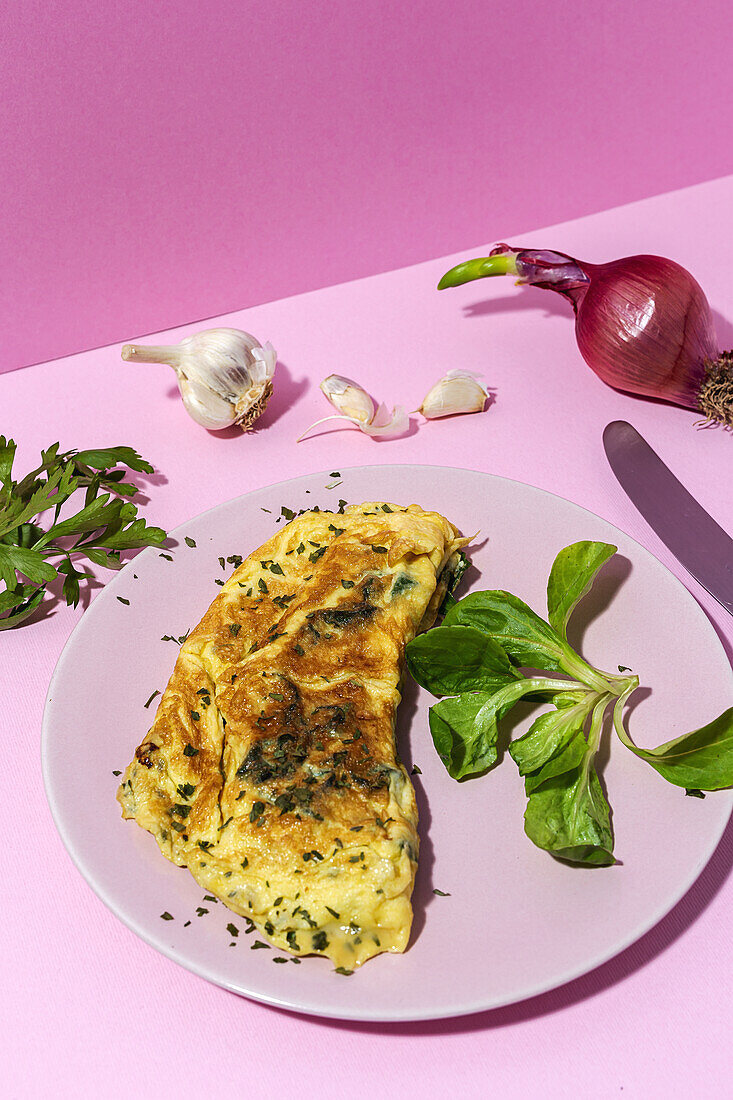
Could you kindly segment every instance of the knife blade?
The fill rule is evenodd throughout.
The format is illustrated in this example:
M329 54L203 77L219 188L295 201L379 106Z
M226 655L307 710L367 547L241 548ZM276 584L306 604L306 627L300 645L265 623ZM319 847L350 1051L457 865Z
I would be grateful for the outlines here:
M623 421L613 421L603 431L603 446L613 473L641 515L686 569L729 613L733 615L733 540L703 508L668 468L653 449L630 423Z

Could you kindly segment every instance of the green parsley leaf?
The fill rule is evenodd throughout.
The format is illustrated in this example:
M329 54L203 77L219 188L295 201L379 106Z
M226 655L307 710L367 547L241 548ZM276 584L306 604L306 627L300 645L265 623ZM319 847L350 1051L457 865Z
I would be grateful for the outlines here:
M131 500L138 492L138 486L128 480L125 468L148 474L153 468L130 447L61 452L58 442L42 452L40 465L18 481L12 477L16 444L0 435L0 629L12 628L31 616L42 603L48 583L63 574L62 594L67 603L76 607L81 597L80 583L94 578L89 570L76 568L81 556L104 568L118 569L122 566L121 552L149 545L161 545L167 535L162 529L146 525ZM61 519L61 513L77 492L83 492L82 500ZM41 526L40 517L52 509L52 521Z

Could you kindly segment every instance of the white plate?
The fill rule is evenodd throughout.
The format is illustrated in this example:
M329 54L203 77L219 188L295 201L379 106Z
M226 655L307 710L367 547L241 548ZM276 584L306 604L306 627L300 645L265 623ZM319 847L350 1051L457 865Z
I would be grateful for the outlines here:
M181 635L198 621L218 590L219 555L248 554L273 533L281 506L336 508L338 498L416 503L443 513L466 532L482 531L464 587L510 589L544 615L546 582L554 556L564 545L584 538L612 542L620 548L574 616L571 640L582 634L582 651L598 667L630 666L651 690L631 714L631 732L641 745L653 746L703 724L730 705L733 678L727 658L707 617L685 588L646 550L602 519L562 499L526 485L478 472L407 464L346 469L337 487L326 475L310 475L255 491L197 516L172 533L179 543L172 563L148 548L110 582L84 615L63 652L49 688L43 728L43 766L48 797L59 832L76 865L100 898L138 935L171 959L227 989L278 1006L335 1018L402 1021L456 1016L514 1002L567 982L621 951L663 917L688 889L713 853L731 813L731 792L694 799L667 783L614 739L602 774L613 810L618 866L592 869L566 867L532 845L523 833L524 786L509 756L487 776L459 784L449 777L433 749L427 722L428 695L409 683L399 716L398 742L405 765L418 764L423 773L414 777L420 814L421 851L411 946L405 955L377 957L349 979L335 973L326 959L305 958L300 965L272 965L274 951L250 950L251 938L241 933L234 949L225 924L241 922L219 903L197 918L203 892L190 876L163 859L151 835L119 817L114 770L124 769L153 717L143 706L153 690L164 688L178 649L162 635ZM184 543L185 534L197 541L195 550Z

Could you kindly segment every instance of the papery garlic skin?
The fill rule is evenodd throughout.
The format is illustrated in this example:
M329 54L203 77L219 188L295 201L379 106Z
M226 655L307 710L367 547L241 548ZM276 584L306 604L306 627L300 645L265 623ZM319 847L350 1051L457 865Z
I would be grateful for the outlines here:
M356 383L349 379L333 373L320 383L320 388L328 400L340 413L353 420L366 424L373 420L375 413L374 404L369 394Z
M391 414L385 404L381 404L370 423L362 426L362 431L373 437L387 438L404 434L409 426L409 418L403 406L395 406Z
M429 391L418 410L428 420L453 415L478 412L483 412L490 395L477 374L463 370L450 370Z
M236 424L244 431L249 430L264 410L272 392L272 380L277 359L276 351L269 342L263 345L252 335L238 329L220 328L202 331L184 339L178 345L150 347L126 344L122 349L122 358L127 361L167 363L176 371L180 392L187 411L196 422L209 430L219 431Z
M273 391L272 379L277 361L277 354L271 343L267 341L265 345L252 347L253 363L249 370L251 379L251 384L248 390L240 397L235 406L236 419L235 423L244 431L249 430L264 410Z

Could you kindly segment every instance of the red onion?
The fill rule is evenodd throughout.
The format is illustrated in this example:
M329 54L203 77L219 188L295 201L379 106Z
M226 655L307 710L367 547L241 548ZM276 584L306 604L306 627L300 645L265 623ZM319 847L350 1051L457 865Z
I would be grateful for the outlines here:
M568 298L574 307L577 345L585 361L603 381L618 390L665 400L700 412L710 421L733 427L733 352L719 352L710 307L700 286L687 270L667 258L645 255L634 256L599 265L587 263L558 252L515 248L499 243L487 257L467 261L446 272L437 287L443 289L483 277L504 274L518 275L518 282L552 290Z

